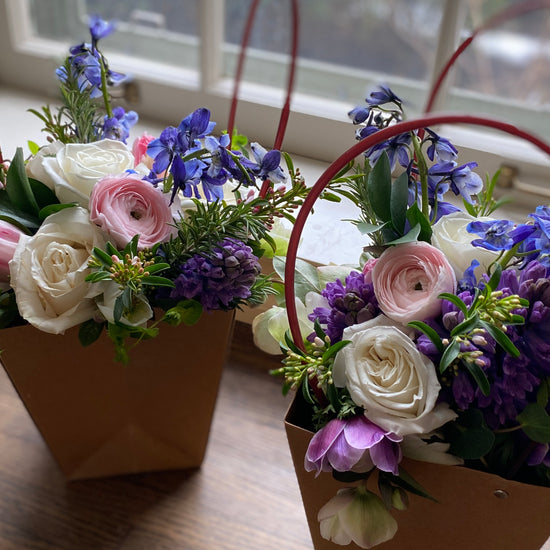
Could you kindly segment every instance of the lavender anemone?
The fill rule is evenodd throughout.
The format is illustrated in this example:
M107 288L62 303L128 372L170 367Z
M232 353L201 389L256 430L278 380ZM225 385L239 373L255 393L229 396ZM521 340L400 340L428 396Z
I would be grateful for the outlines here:
M181 274L174 281L176 286L172 291L170 297L176 299L198 299L205 310L232 309L241 301L251 297L251 288L261 271L261 267L256 256L252 253L252 249L239 240L227 238L214 248L211 254L207 257L196 254L180 267Z
M370 320L380 313L372 283L367 283L363 274L353 270L346 278L344 285L339 279L332 283L327 284L321 294L328 300L329 308L320 307L315 308L309 319L313 321L317 318L322 326L326 326L326 332L332 343L341 340L343 331L347 326L361 323Z

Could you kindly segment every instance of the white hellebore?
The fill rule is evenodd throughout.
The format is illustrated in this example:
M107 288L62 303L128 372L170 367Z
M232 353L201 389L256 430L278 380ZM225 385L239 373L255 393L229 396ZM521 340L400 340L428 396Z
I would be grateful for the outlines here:
M436 404L440 388L434 364L431 360L419 351L411 338L413 330L393 322L382 314L372 320L348 327L344 330L342 339L351 341L337 355L333 369L333 375L335 386L347 388L354 402L365 409L365 416L375 424L386 430L402 436L431 432L457 416L446 404Z
M95 225L90 222L87 210L77 207L69 207L48 217L35 235L31 237L25 236L21 237L10 264L10 282L15 292L16 301L21 316L36 328L49 333L62 334L67 329L90 319L98 313L94 298L102 291L101 286L84 281L89 272L88 263L94 247L104 248L106 241L104 234Z
M397 522L389 512L380 497L362 487L350 487L339 490L337 494L322 507L318 514L321 536L326 539L340 545L347 545L353 542L361 548L371 548L393 538L397 530Z
M104 139L96 142L80 144L70 143L58 148L54 157L39 153L30 163L34 162L27 170L32 174L37 174L38 179L53 190L60 202L65 203L75 202L84 208L88 208L90 194L96 182L105 176L120 174L130 169L134 170L134 156L123 142L108 139Z
M461 211L442 216L432 227L433 232L431 244L440 250L444 254L454 270L458 280L462 278L466 269L470 267L472 260L477 260L480 264L475 271L477 280L484 274L491 263L495 261L499 253L471 245L472 240L479 238L479 236L466 230L467 225L474 220L485 221L491 219L485 217L475 218L467 213Z

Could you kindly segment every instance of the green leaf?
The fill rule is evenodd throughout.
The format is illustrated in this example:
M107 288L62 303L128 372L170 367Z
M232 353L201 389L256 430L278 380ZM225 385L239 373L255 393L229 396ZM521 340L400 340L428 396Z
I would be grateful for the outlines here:
M390 203L391 219L394 228L399 234L403 234L405 226L406 218L408 195L408 176L407 172L403 172L393 183L391 189L391 199Z
M430 339L434 344L439 352L443 353L444 347L442 341L440 337L434 329L425 323L420 321L412 321L407 324L413 327L420 331L430 338Z
M78 337L80 342L82 346L86 346L90 345L96 341L100 336L102 332L105 325L105 322L100 323L96 322L92 319L80 324Z
M94 256L106 267L110 267L113 265L113 261L111 255L110 255L106 252L98 247L94 247L93 252Z
M18 147L12 160L6 176L6 191L12 204L18 209L28 214L36 216L40 210L32 191L30 183L25 171L25 163L22 148Z
M33 178L29 178L29 183L34 197L37 203L39 210L47 206L55 204L59 204L59 200L55 194L51 189L41 182Z
M13 224L28 234L31 234L37 230L40 225L40 221L38 217L32 214L27 213L13 205L6 190L4 189L0 189L0 215L3 220Z
M146 271L150 274L156 273L160 271L168 269L171 266L167 263L163 262L159 262L151 265L146 268Z
M122 317L124 310L123 296L119 295L115 300L113 311L113 317L115 322L119 322Z
M305 401L311 405L315 405L315 401L311 393L310 386L308 380L306 379L301 385L303 397L304 397Z
M110 273L109 273L105 271L97 271L87 275L85 278L85 281L94 283L95 282L112 279L111 278Z
M537 403L545 408L547 405L550 398L550 378L546 377L541 383L537 392Z
M319 276L316 267L309 263L298 258L296 262L294 277L295 277L295 296L303 301L307 293L311 291L318 293L322 291L319 287ZM273 266L277 274L284 280L284 274L285 258L280 256L275 256L273 259Z
M355 224L357 228L361 234L365 234L367 235L380 230L387 226L387 224L383 224L381 225L369 223L362 221L359 222Z
M486 425L482 413L477 409L469 409L463 412L455 422L449 423L446 427L446 437L450 442L450 447L449 452L454 455L466 459L478 459L486 455L493 447L495 440L495 435Z
M413 227L417 224L419 224L421 229L418 239L419 240L431 243L432 229L430 222L424 215L418 206L416 202L412 205L411 205L407 211L407 219L409 222L411 227Z
M32 155L36 155L39 151L40 150L40 146L33 141L29 140L28 139L27 144L29 149Z
M399 465L399 476L394 476L393 474L385 473L383 474L386 476L396 485L403 488L409 492L436 502L438 501L429 494L425 488L421 485L403 468Z
M441 359L439 367L440 373L443 373L457 358L459 354L460 350L460 345L458 341L452 340L450 344L446 347Z
M141 283L145 285L155 286L170 287L175 287L175 283L169 279L159 276L146 276L141 278Z
M486 285L490 291L494 291L497 287L501 277L502 272L502 268L501 264L497 263L496 262L494 269L494 270L489 280Z
M374 212L379 219L384 222L391 221L391 211L390 202L392 184L391 173L391 169L387 153L385 151L379 158L369 174L367 180L367 194L368 200Z
M405 235L397 239L391 241L385 244L391 245L404 244L404 243L413 242L417 241L419 236L421 232L421 225L417 224L411 228Z
M466 304L457 296L453 294L449 293L441 293L438 297L442 299L446 300L452 303L466 316L468 311Z
M463 361L462 363L464 364L476 382L478 386L484 395L488 396L490 392L490 384L488 379L485 373L481 367L474 362Z
M455 327L453 329L450 333L452 337L463 334L467 334L474 330L480 323L479 316L476 311L471 317L466 319L460 323Z
M348 340L343 340L339 342L338 342L333 345L327 350L324 353L322 357L323 362L327 361L335 355L343 348L351 342Z
M514 357L519 357L520 353L518 349L504 332L497 327L488 322L484 321L480 321L481 326L488 332L507 353Z
M519 421L524 432L532 440L542 444L546 444L550 443L550 416L546 411L544 407L538 403L531 403L517 416L517 420Z
M198 322L202 314L203 309L200 303L194 300L183 300L174 306L166 311L164 320L168 323L176 326L183 322L186 325L192 325Z
M40 210L38 215L40 220L45 220L49 216L64 209L74 207L77 203L72 204L68 203L61 204L57 203L58 204L51 204L44 207Z

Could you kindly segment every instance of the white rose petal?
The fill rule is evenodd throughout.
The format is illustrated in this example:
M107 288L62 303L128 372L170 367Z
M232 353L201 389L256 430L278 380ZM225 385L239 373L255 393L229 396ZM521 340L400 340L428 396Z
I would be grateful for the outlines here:
M471 241L479 237L475 234L467 232L466 228L469 223L476 220L486 221L491 218L475 218L464 212L454 212L440 218L432 228L433 232L430 243L444 253L456 274L457 279L461 279L466 269L470 267L472 260L477 259L481 264L475 269L475 274L478 279L486 272L488 267L498 256L498 252L492 251L471 245Z
M63 203L77 202L80 206L87 208L91 191L96 182L105 176L119 174L134 168L134 157L125 144L119 141L106 139L95 142L83 144L67 144L58 151L55 157L43 157L43 169L47 175L47 181L42 182L52 188L59 200Z
M440 389L435 368L431 360L420 352L406 333L409 329L403 327L381 315L373 320L346 328L342 339L352 342L338 352L333 369L333 378L336 385L347 388L354 402L364 408L367 418L382 428L402 436L414 433L421 434L431 432L457 416L446 404L435 405Z
M11 284L14 289L18 308L22 317L35 327L48 333L61 334L67 329L91 318L98 312L93 298L102 291L101 286L86 282L85 278L89 272L88 263L93 247L105 248L106 240L104 234L89 221L88 212L81 208L75 207L62 210L48 217L34 236L21 238L10 263Z

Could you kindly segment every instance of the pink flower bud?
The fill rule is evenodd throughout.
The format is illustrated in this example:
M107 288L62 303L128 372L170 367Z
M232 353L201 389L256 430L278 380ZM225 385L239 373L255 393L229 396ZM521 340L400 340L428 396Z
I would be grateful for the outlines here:
M24 233L19 229L6 221L0 220L0 282L6 283L9 282L9 262L13 257L15 250L20 238Z
M147 155L147 148L150 142L155 138L146 132L144 132L142 136L135 139L132 148L132 153L135 159L134 166L136 166L141 163L143 163L150 169L153 163L153 159Z

